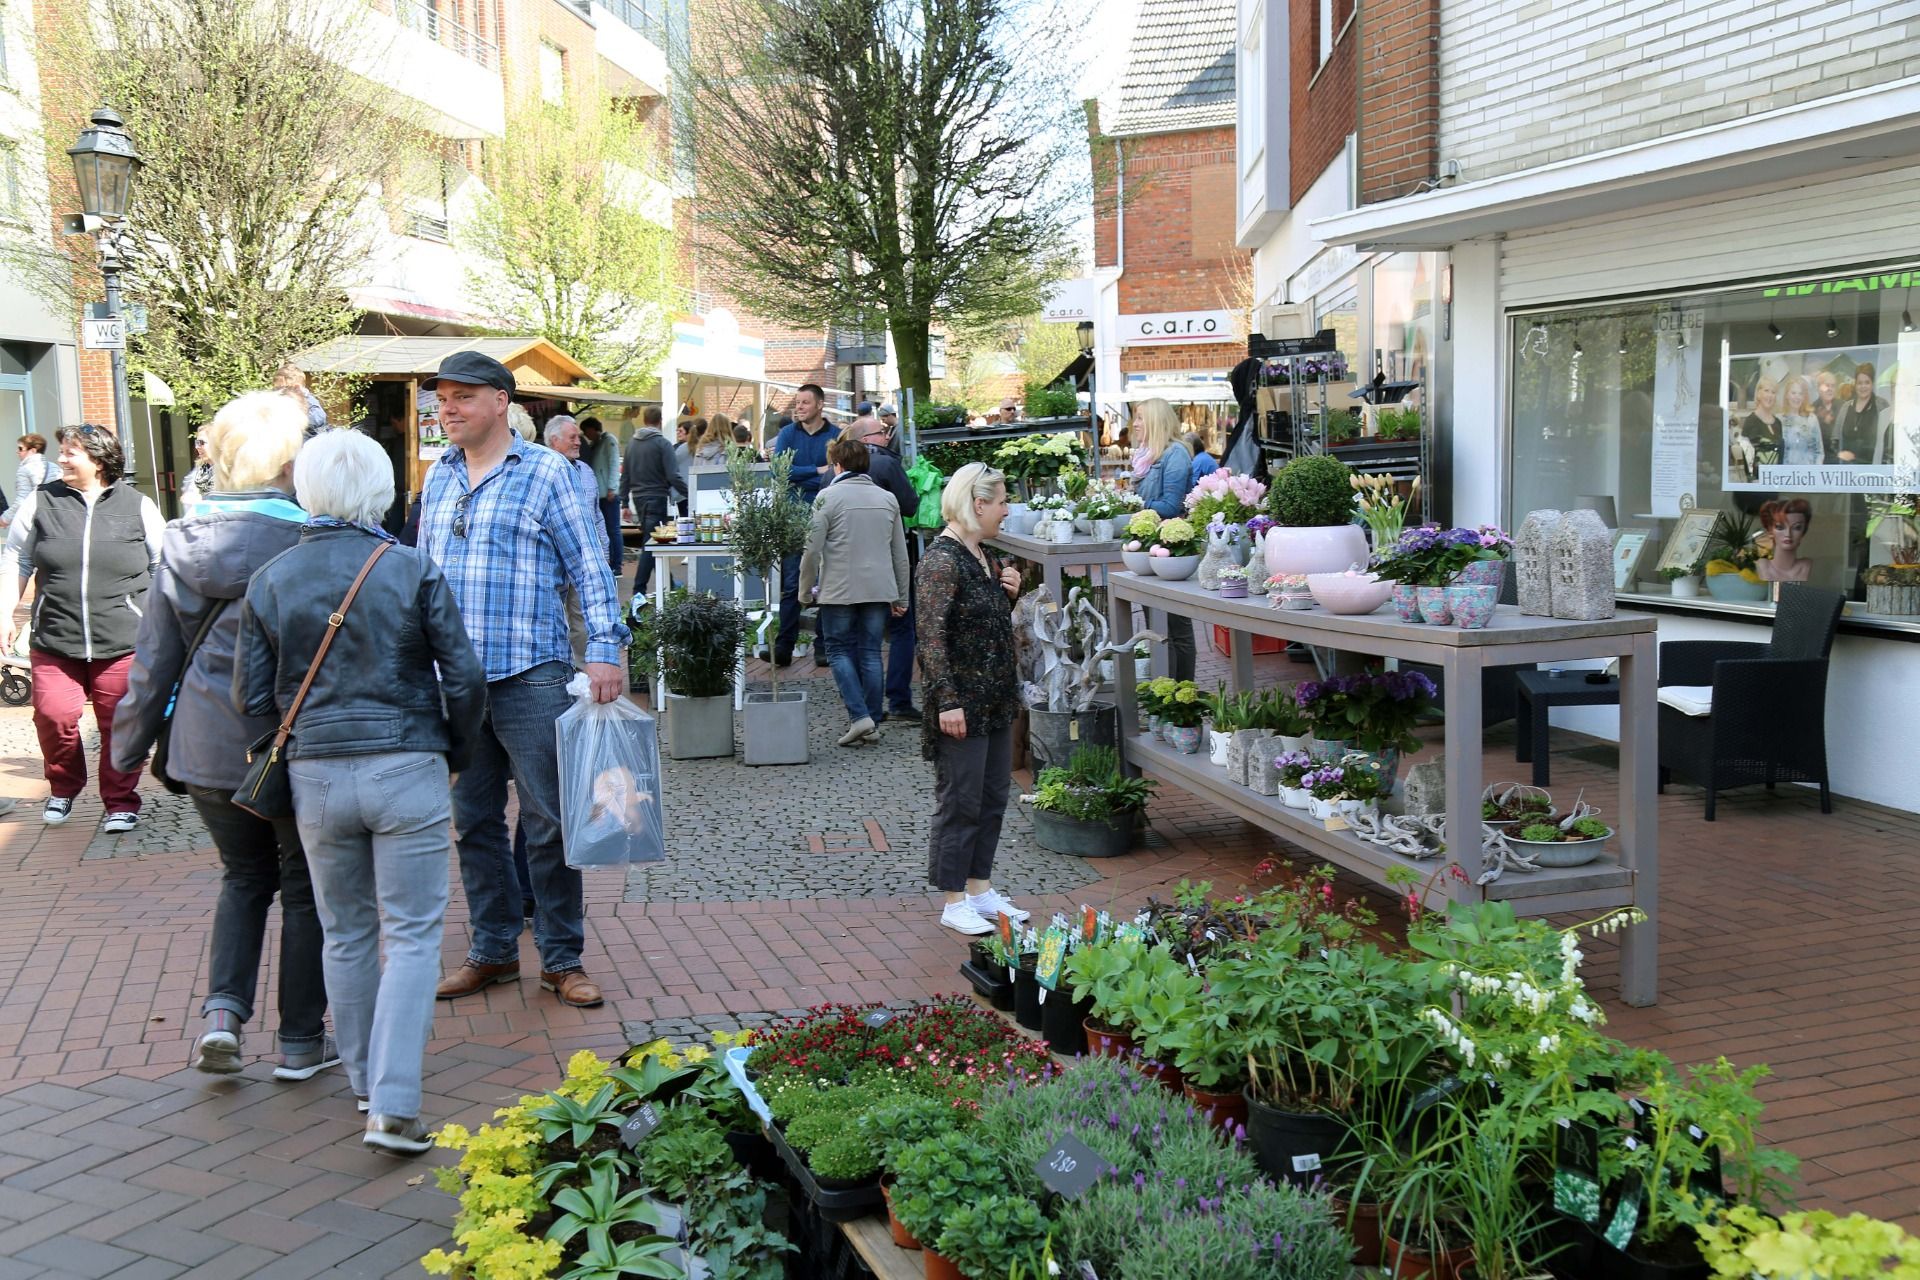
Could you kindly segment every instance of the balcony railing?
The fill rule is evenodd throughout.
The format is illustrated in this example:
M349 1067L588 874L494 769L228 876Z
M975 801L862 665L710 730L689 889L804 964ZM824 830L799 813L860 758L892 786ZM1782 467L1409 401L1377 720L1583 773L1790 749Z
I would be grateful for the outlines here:
M646 37L664 50L667 44L668 25L664 0L591 0L606 9L622 23Z
M419 33L490 70L499 68L498 52L495 46L460 23L460 4L453 0L392 0L395 16L402 26Z

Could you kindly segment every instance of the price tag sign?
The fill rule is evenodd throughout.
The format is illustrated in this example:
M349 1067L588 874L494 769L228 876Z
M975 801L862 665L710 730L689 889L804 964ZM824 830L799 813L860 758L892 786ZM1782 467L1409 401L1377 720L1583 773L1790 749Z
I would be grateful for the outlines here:
M861 1020L864 1025L871 1030L879 1030L895 1019L897 1015L895 1011L887 1009L875 1009L864 1015Z
M652 1101L642 1104L621 1127L622 1143L629 1149L634 1149L661 1125L662 1118Z
M1322 1162L1319 1153L1308 1153L1291 1157L1291 1165L1294 1173L1301 1174L1312 1172L1321 1168Z
M1107 1170L1109 1166L1101 1156L1072 1134L1066 1134L1055 1140L1034 1167L1036 1174L1049 1189L1069 1200L1077 1199L1090 1189Z

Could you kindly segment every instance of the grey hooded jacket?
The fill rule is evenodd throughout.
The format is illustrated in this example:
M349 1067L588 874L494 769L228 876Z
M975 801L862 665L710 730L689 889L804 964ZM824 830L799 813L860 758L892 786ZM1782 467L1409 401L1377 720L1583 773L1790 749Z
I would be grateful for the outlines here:
M170 743L169 774L179 781L224 790L236 789L245 778L247 747L275 726L272 717L240 715L231 702L232 675L242 600L254 571L298 542L306 514L281 492L261 490L210 495L189 515L166 526L160 558L136 637L127 693L114 712L112 748L114 766L130 770L143 764L161 729L176 680L181 684ZM221 610L183 677L184 656L205 617Z

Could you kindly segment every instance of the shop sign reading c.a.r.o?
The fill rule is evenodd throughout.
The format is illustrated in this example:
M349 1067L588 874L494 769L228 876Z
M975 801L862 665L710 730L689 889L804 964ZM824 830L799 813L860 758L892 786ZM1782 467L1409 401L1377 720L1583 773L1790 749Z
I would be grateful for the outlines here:
M1197 311L1129 314L1119 316L1120 342L1121 346L1170 345L1234 341L1235 336L1231 313L1226 310Z

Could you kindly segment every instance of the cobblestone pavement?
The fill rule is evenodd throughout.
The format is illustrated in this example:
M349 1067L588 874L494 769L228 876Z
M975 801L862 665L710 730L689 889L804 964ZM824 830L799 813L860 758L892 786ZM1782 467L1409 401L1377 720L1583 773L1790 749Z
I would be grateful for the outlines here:
M443 1238L451 1210L423 1166L380 1160L364 1150L340 1072L295 1085L272 1083L264 1057L228 1081L184 1070L202 996L217 864L185 805L147 787L148 820L129 837L101 838L98 796L83 797L65 828L38 823L45 790L26 710L0 709L0 793L22 801L0 824L0 1276L420 1276L413 1259ZM927 783L914 729L899 727L857 753L822 743L806 768L748 770L736 761L670 763L673 859L638 876L589 874L586 966L608 992L602 1009L570 1010L537 989L530 938L522 954L524 980L438 1007L428 1065L427 1114L467 1125L550 1081L577 1048L613 1053L640 1039L692 1039L829 1000L902 1002L960 988L961 941L938 927L936 899L922 887ZM1590 946L1592 983L1617 1033L1691 1061L1718 1055L1773 1064L1764 1136L1801 1154L1809 1204L1842 1204L1920 1225L1920 894L1920 818L1841 799L1829 817L1805 794L1744 789L1723 799L1719 823L1701 822L1699 792L1675 786L1659 801L1663 847L1662 1003L1647 1010L1618 1005L1613 946ZM1121 859L1061 865L1027 846L1024 818L1011 814L1001 882L1038 910L1136 903L1189 877L1237 887L1276 844L1262 833L1171 787L1150 806L1151 845ZM1611 748L1556 734L1555 782L1614 806ZM272 1050L277 912L262 973L263 1008L246 1041L255 1056ZM1488 734L1488 777L1514 776L1511 725ZM455 963L468 943L465 905L455 890L443 951ZM816 736L840 717L830 680L813 675Z
M767 767L745 770L737 758L678 761L668 772L668 845L676 854L666 863L635 867L628 876L628 902L741 902L833 898L888 898L921 892L925 888L934 766L921 758L921 727L905 721L886 721L878 743L845 749L836 743L846 726L846 713L829 680L809 681L810 765L805 769ZM1012 894L1068 893L1099 879L1086 861L1040 850L1032 841L1030 821L1016 791L1011 795L995 865L996 883ZM732 803L714 805L715 797L727 797Z

